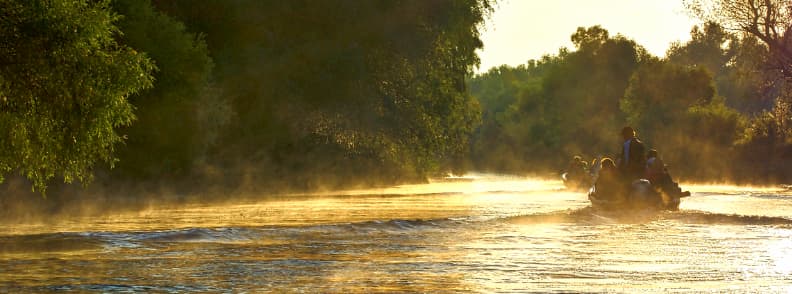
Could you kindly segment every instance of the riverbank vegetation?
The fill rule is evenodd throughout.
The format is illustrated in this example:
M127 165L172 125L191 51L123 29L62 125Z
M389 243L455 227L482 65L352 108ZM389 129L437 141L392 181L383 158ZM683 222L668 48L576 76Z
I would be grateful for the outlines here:
M165 189L188 192L216 189L306 190L419 181L448 170L463 171L470 137L480 118L478 106L466 88L466 79L478 63L479 28L492 7L487 0L389 1L164 1L1 1L2 8L0 90L0 129L5 139L0 142L0 175L11 176L9 187L31 187L41 192L48 186L51 197L83 188L61 182L82 184L91 189L114 189L118 191Z
M557 54L516 67L502 66L470 79L472 94L482 102L483 124L474 137L473 157L476 169L517 172L538 168L548 171L564 167L570 156L577 154L590 158L600 155L613 156L618 153L621 126L630 125L637 129L644 142L660 151L673 172L690 180L762 182L774 179L786 179L791 175L778 164L790 161L790 141L778 131L786 127L784 121L775 118L788 118L789 114L783 112L782 82L774 81L764 68L768 53L766 48L753 36L739 37L710 22L692 29L690 42L674 44L663 58L651 56L639 45L623 36L611 36L601 27L580 28L572 37L576 47L574 51L563 49Z
M707 22L691 29L691 40L685 43L674 43L664 57L651 56L643 47L624 36L612 36L600 26L579 29L570 37L576 47L572 50L563 48L557 53L514 67L503 65L470 79L471 93L480 101L483 123L474 135L471 157L477 170L524 172L530 170L559 171L574 154L590 158L600 155L613 156L619 152L620 128L629 124L638 130L640 138L651 147L657 148L672 172L689 181L705 181L767 184L792 181L792 170L787 167L792 160L792 121L790 85L792 62L792 37L789 6L782 1L687 1L687 8Z
M556 172L574 155L610 155L618 151L618 129L632 124L646 143L658 149L675 174L694 181L782 182L792 180L792 133L790 88L789 11L779 2L770 1L775 22L771 28L740 22L741 13L716 13L736 8L718 1L690 1L689 9L708 22L692 29L690 42L673 44L665 56L653 56L627 36L613 35L600 26L580 28L570 36L575 46L516 67L502 66L474 76L481 25L494 7L489 0L377 1L211 1L207 0L1 1L0 37L0 170L7 191L49 188L51 197L85 197L85 188L106 195L145 195L165 189L179 195L209 191L299 191L420 181L430 176L476 170L516 173Z

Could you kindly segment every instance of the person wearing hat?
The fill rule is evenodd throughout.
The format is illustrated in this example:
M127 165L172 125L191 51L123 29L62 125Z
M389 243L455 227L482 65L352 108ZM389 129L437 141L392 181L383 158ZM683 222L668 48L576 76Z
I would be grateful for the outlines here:
M629 183L633 181L644 177L646 164L645 148L643 143L638 138L634 129L628 126L627 126L622 129L621 133L623 141L620 154L617 160L618 169L622 175L623 179Z

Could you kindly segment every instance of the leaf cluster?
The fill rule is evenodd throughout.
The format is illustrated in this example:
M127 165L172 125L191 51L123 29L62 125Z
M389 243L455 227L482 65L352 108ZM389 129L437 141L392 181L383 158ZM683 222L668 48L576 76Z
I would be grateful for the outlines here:
M0 24L0 138L0 175L12 171L17 171L32 181L35 189L44 191L47 181L57 176L68 182L78 180L85 183L91 179L91 170L97 162L114 163L113 151L122 138L116 131L119 126L128 125L134 120L133 108L127 99L133 93L151 87L154 66L146 56L116 42L117 29L113 24L119 17L110 10L107 1L22 1L0 0L0 11L4 12Z

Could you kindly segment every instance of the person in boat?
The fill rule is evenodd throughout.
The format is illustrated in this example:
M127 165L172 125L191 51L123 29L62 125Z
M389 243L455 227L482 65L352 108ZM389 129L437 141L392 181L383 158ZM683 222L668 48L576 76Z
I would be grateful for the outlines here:
M661 158L658 156L658 152L654 149L650 149L647 153L646 168L646 179L650 181L654 186L659 186L665 175L667 175L665 165Z
M646 168L646 172L645 176L656 189L659 189L668 195L677 197L690 195L688 191L683 192L676 182L674 182L669 173L666 166L655 149L650 149L647 153Z
M620 177L620 173L617 168L616 165L612 159L606 157L601 160L599 164L600 168L598 177L595 183L595 190L599 198L603 199L614 200L618 199L618 197L622 197L624 186Z
M621 151L617 160L617 167L622 176L622 179L629 185L633 180L644 178L646 162L644 143L639 140L635 131L632 127L627 126L622 129L621 134L623 139L621 149Z
M566 171L568 179L579 179L588 173L588 166L587 162L583 161L581 156L576 155L572 159L569 164Z

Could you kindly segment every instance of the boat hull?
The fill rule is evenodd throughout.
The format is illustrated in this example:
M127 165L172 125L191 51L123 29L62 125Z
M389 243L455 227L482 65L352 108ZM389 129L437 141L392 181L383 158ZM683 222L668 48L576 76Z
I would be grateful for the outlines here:
M632 183L628 192L618 195L600 195L593 186L589 191L588 196L593 208L604 210L643 210L647 209L654 210L678 210L681 202L681 195L669 195L654 188L647 180L641 179Z

